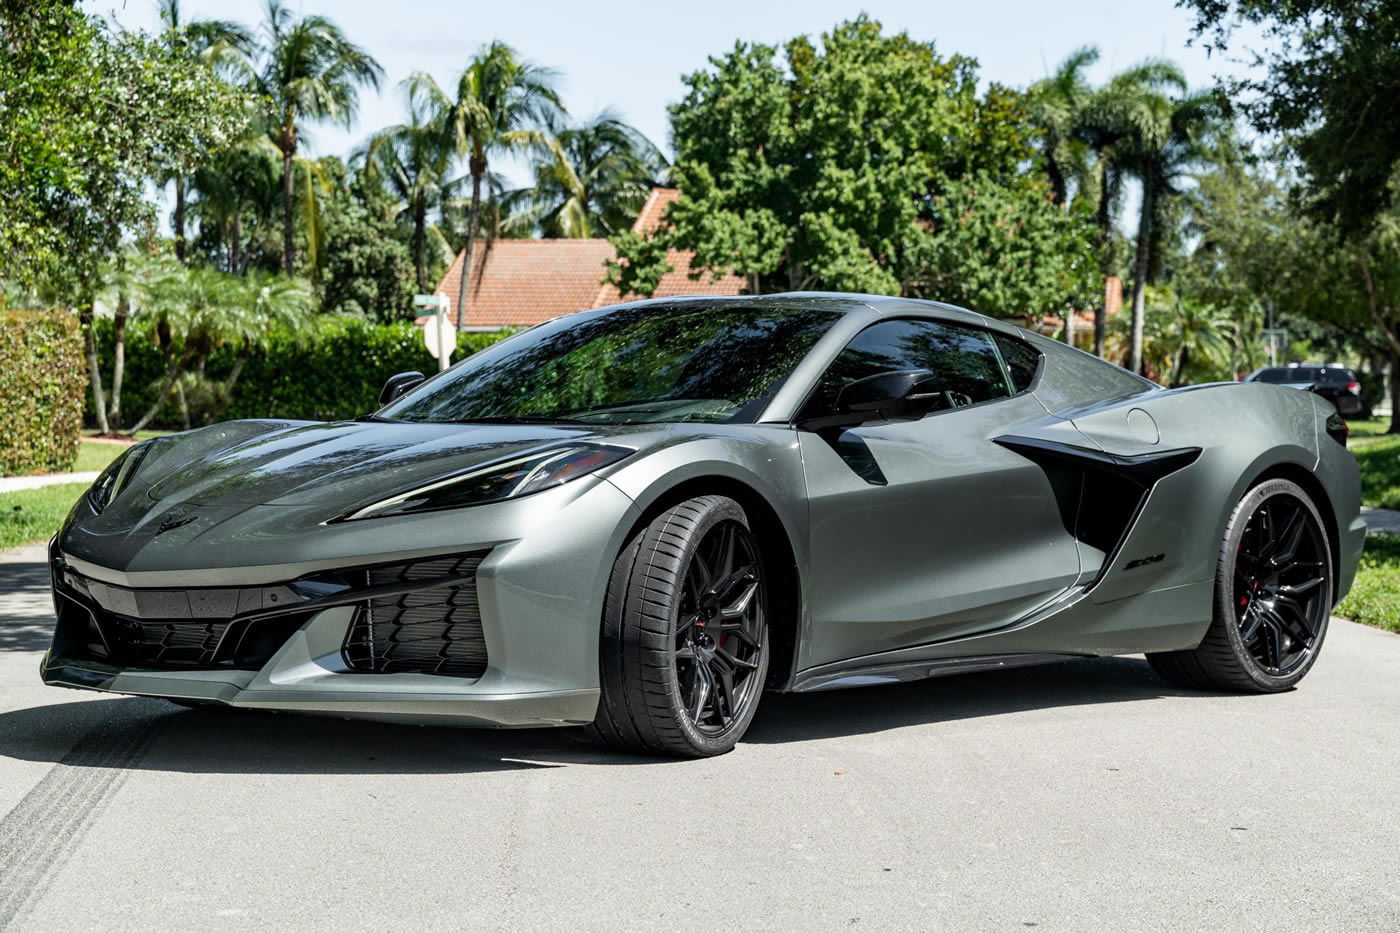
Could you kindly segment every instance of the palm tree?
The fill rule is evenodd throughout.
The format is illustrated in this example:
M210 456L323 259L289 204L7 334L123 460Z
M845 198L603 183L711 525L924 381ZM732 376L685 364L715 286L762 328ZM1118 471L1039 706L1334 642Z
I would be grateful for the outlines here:
M333 120L349 128L357 111L359 88L365 84L377 89L383 70L369 53L350 42L332 21L322 16L307 16L299 18L278 0L268 0L256 52L257 63L253 83L256 93L267 102L266 126L268 135L283 157L283 237L284 269L289 276L294 272L293 216L294 212L293 161L297 153L300 127L303 121ZM308 193L311 188L311 177L308 173Z
M1223 127L1222 111L1217 95L1212 91L1198 91L1173 99L1156 93L1144 94L1125 156L1126 164L1141 183L1142 191L1134 269L1132 316L1132 344L1128 367L1135 372L1142 372L1143 325L1154 225L1169 199L1180 194L1178 180L1210 157L1210 142Z
M1112 275L1116 267L1113 251L1113 223L1121 201L1123 178L1131 171L1130 160L1134 143L1151 122L1154 103L1167 90L1185 90L1185 78L1177 66L1168 61L1149 59L1114 76L1084 103L1078 114L1075 132L1094 153L1093 171L1086 181L1094 190L1096 200L1095 217L1098 228L1102 273ZM1106 310L1101 304L1095 311L1095 354L1104 356Z
M639 132L606 111L580 126L559 129L553 134L558 147L544 151L535 166L535 185L518 193L522 209L511 214L510 224L528 224L546 237L583 238L608 236L629 229L667 163L657 148Z
M248 253L245 243L261 239L262 231L273 224L282 193L278 171L279 153L262 138L233 145L215 152L195 172L191 179L192 199L191 209L198 219L207 244L215 253L222 252L224 270L239 276L246 272ZM253 224L246 237L243 227L245 218Z
M373 137L364 150L365 171L370 181L384 185L400 203L400 215L413 225L413 248L418 292L425 294L428 288L426 274L426 245L429 213L451 196L462 180L450 178L455 152L452 140L442 131L446 116L431 98L426 98L411 80L404 83L409 105L409 122L388 127Z
M236 365L220 386L225 394L231 391L252 351L267 344L274 325L300 332L309 317L313 303L311 292L304 282L286 277L261 275L239 278L208 267L174 266L153 277L145 289L146 306L143 315L164 352L166 367L155 400L128 433L135 434L154 418L180 384L180 377L193 366L195 372L202 374L207 357L222 345L237 347Z
M1070 179L1081 182L1088 173L1088 147L1079 127L1094 95L1084 75L1084 71L1099 60L1099 52L1096 47L1086 46L1075 51L1061 63L1054 73L1029 88L1029 101L1032 118L1043 132L1042 154L1053 194L1054 203L1068 208Z
M160 40L166 48L207 66L215 66L247 54L251 47L251 36L245 27L232 21L196 19L187 23L183 21L180 0L159 0L159 15L166 25ZM172 221L177 258L183 263L186 258L185 221L185 185L191 167L174 164L160 181L174 183L175 203Z
M443 130L457 153L467 159L472 188L461 287L456 311L459 331L466 326L466 303L473 245L479 223L482 184L487 175L490 157L503 152L553 148L553 140L541 129L564 110L554 86L555 73L521 60L510 46L498 41L484 47L469 63L456 82L455 95L449 96L428 75L419 72L410 79L416 93L422 94L424 101L444 115Z

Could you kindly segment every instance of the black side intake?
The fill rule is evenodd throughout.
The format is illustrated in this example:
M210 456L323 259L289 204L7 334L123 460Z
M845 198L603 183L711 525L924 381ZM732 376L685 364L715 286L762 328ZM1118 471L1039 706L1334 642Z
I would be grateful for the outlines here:
M483 674L489 661L478 602L475 575L486 551L365 569L365 587L422 585L423 587L359 602L342 649L343 660L351 670L370 673L426 673L475 678Z

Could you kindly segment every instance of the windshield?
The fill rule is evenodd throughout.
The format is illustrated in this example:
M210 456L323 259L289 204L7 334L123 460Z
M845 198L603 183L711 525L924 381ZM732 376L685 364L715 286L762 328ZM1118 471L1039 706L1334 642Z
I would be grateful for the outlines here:
M804 308L687 303L675 305L641 305L556 319L484 350L381 410L379 416L413 422L498 421L573 421L602 424L616 423L752 421L779 385L842 312Z

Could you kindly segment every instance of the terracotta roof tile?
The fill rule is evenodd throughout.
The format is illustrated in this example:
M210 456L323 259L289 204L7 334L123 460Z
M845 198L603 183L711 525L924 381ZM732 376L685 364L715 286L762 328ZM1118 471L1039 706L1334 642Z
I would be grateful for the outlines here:
M571 312L621 301L615 286L602 284L607 261L615 256L612 246L604 239L496 239L487 250L484 239L473 244L472 271L465 318L468 326L489 327L531 326ZM689 277L691 252L670 250L666 258L674 268L661 279L654 297L666 297L691 294L736 295L744 291L744 278L730 274L713 283L708 272L693 282ZM659 227L666 207L680 196L677 189L654 189L633 226L636 232L651 232ZM455 321L463 258L461 252L435 291L449 297L451 318Z

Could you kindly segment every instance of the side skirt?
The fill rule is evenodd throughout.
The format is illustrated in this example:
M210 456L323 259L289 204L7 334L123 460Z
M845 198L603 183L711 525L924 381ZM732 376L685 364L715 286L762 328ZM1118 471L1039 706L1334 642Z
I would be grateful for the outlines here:
M1082 659L1093 655L1050 653L1026 653L1022 654L1001 654L915 661L902 661L850 667L834 670L829 666L797 673L790 692L809 692L912 681L963 673L1014 668Z

